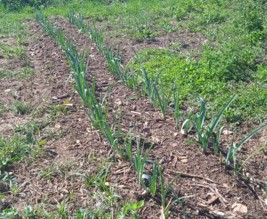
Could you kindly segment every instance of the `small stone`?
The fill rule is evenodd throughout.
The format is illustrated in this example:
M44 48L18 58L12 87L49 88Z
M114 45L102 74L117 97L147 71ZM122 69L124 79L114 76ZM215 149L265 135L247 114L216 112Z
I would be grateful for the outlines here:
M61 127L61 126L58 122L56 125L55 123L55 128L58 129L62 128Z
M152 141L158 144L161 142L158 137L154 136L152 136Z
M121 100L117 99L115 102L116 105L121 106L123 105L121 104L123 104Z
M182 164L183 163L187 163L188 161L188 159L181 159Z
M223 135L232 135L234 133L232 131L228 130L224 130L222 131Z
M11 89L7 89L3 92L8 93L12 90Z
M184 138L185 136L186 138L187 134L186 131L183 129L182 128L180 132Z
M244 205L236 202L232 205L233 212L235 212L239 214L247 214L248 211L247 206Z
M177 147L178 145L178 143L174 143L173 142L172 147Z

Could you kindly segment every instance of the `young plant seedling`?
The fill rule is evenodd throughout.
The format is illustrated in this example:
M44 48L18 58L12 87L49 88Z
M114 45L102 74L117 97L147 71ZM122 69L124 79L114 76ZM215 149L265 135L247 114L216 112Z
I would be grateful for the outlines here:
M233 142L228 150L227 155L225 162L226 166L231 166L229 165L233 162L234 167L234 171L236 175L240 170L240 168L237 162L237 152L240 151L244 143L245 143L251 138L258 132L267 126L267 122L265 122L265 123L261 125L253 131L247 136L240 141L239 143Z

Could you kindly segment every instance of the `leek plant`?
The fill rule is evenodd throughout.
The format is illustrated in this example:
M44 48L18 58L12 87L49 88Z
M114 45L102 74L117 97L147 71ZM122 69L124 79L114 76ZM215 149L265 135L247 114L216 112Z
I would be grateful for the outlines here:
M83 21L83 16L79 13L77 17L74 14L74 9L71 9L69 13L67 15L68 18L70 23L75 24L81 32L84 32L84 30L86 27L82 21Z
M155 94L157 98L157 100L159 104L161 111L164 117L166 116L167 112L167 103L169 99L170 98L166 98L166 96L162 93L164 92L159 92L159 91L155 83L153 85Z
M153 83L148 76L146 70L144 69L142 69L142 72L144 77L143 88L143 92L146 93L147 91L147 94L151 102L153 103L155 102L154 99L154 88Z
M143 86L143 93L147 94L151 102L155 108L159 106L164 117L165 117L167 113L167 109L168 103L170 99L170 95L167 97L159 90L157 85L158 83L159 73L157 76L155 80L153 81L149 78L147 73L145 69L142 69L143 77L144 75Z
M125 149L127 158L132 162L133 161L132 154L132 137L130 137L126 139L125 138L124 143Z
M206 129L205 130L204 125L206 110L205 103L202 99L201 102L201 113L196 115L195 123L196 132L197 130L198 142L203 146L201 147L207 148L209 145L210 138L212 141L213 146L215 154L216 153L218 153L219 147L220 138L223 127L221 127L215 134L215 130L219 123L221 119L223 114L235 98L237 96L235 95L234 94L222 108L216 116L211 119L211 121Z
M129 138L126 142L124 140L125 150L118 148L118 142L122 134L119 126L116 133L114 132L112 127L106 122L107 118L107 107L104 102L100 103L96 100L95 93L95 81L90 88L86 81L87 76L86 74L87 70L84 64L85 54L79 55L76 49L68 40L64 40L63 35L58 31L55 33L49 28L47 29L54 35L56 40L58 40L56 36L60 36L60 42L59 42L72 64L73 75L76 81L76 89L80 95L84 104L89 111L88 115L95 127L100 129L101 132L106 138L114 150L118 152L123 159L126 155L132 162L138 176L138 183L144 187L143 176L148 156L152 147L152 146L147 150L144 156L142 155L140 147L141 143L140 138L137 142L137 150L134 156L132 153L132 138ZM104 56L108 62L109 70L119 78L127 85L135 89L138 85L138 76L134 75L126 74L120 62L119 54L115 55L111 50L104 46L102 35L95 29L91 29L84 24L82 15L75 16L72 9L68 16L70 23L74 24L83 32L89 31L89 36L96 44L99 50ZM160 179L160 189L162 200L162 205L166 211L170 208L170 203L166 204L166 196L170 186L166 187L164 186L162 169L159 168L156 162L153 163L152 175L149 181L149 190L152 197L156 197L158 179ZM167 114L167 104L165 100L166 99L157 88L157 79L152 82L147 76L147 75L144 69L145 80L144 85L152 102L155 106L159 105L164 116ZM178 111L178 103L175 104L176 115L178 116L177 109ZM102 111L104 107L106 110Z

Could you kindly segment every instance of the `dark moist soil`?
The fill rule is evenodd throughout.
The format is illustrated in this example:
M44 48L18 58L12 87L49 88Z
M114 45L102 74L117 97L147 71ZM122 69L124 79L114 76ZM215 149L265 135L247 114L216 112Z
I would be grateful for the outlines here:
M134 134L146 138L148 142L154 145L149 157L152 160L156 159L161 163L164 168L164 178L166 182L170 182L178 175L178 179L173 182L173 188L180 197L184 197L181 205L174 206L171 210L171 218L182 218L185 214L189 218L266 218L267 215L263 184L266 177L266 167L261 166L266 162L266 153L262 151L261 155L255 157L248 163L248 167L245 174L249 180L251 178L258 180L251 182L235 175L232 170L226 171L219 158L209 151L205 152L196 144L187 142L190 138L182 136L175 127L173 119L170 115L163 118L159 110L155 110L147 98L142 97L134 98L138 95L125 86L115 78L108 72L107 64L93 43L73 26L63 19L57 18L56 22L61 24L60 26L66 35L71 37L80 50L90 50L89 73L89 83L95 74L96 80L98 96L104 96L110 85L112 88L107 95L108 99L110 122L121 109L121 129L127 132L130 131ZM149 197L142 197L140 189L137 185L137 175L133 173L131 163L119 161L119 166L116 162L112 167L112 171L109 179L111 184L120 185L120 194L124 195L124 199L137 200L142 198L146 199L146 206L140 210L140 214L141 218L160 218L160 197L153 198ZM251 140L249 147L254 148L263 142L261 138ZM229 134L225 134L223 138L228 145ZM252 152L248 148L244 151L244 155L248 155ZM235 207L240 205L242 209ZM125 48L122 44L120 48ZM260 179L261 183L257 183Z

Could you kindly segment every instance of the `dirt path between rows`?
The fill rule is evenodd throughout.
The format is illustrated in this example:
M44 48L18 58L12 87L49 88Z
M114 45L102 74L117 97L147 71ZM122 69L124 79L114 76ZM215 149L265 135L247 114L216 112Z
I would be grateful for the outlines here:
M19 188L17 192L8 191L4 194L7 198L7 205L21 210L27 205L42 208L50 212L61 206L61 202L67 202L70 215L74 214L78 208L95 208L101 196L94 187L85 187L85 176L90 176L97 173L100 165L105 165L107 158L113 157L109 145L96 129L94 130L85 114L79 97L73 88L67 61L64 54L56 43L46 34L42 30L36 22L30 21L29 45L25 49L32 67L34 68L34 75L28 80L4 80L3 90L14 89L22 100L28 102L32 108L38 111L37 115L16 116L9 113L1 115L1 131L7 135L11 133L14 125L33 120L49 122L36 138L41 141L45 141L43 152L35 159L30 158L15 164L11 170L19 184ZM148 99L141 97L126 87L110 74L106 62L94 44L75 27L62 18L58 18L53 22L62 28L66 35L71 37L80 50L90 51L88 66L89 72L89 84L96 75L97 97L104 96L108 91L107 100L109 107L109 114L110 124L114 119L114 115L122 112L120 120L117 118L116 122L120 121L122 131L131 132L136 135L141 135L154 145L149 157L150 160L158 159L164 168L164 177L169 183L178 174L178 179L174 181L173 188L180 197L184 197L182 204L173 205L170 218L266 218L267 214L263 188L256 183L250 183L241 180L231 172L226 172L220 163L218 157L211 154L205 154L198 146L188 142L188 138L184 138L175 127L172 116L163 118L160 111L154 109ZM145 205L139 212L140 218L159 218L161 213L160 206L160 197L152 198L148 196L142 196L143 189L137 184L137 176L129 162L124 162L118 156L110 167L110 174L107 181L112 188L127 201L136 201L145 198ZM250 172L255 176L263 179L265 171L258 167L259 161L255 161ZM66 108L66 112L57 114L51 122L48 118L53 106ZM247 213L242 213L236 206L247 206ZM3 94L1 100L6 98ZM125 55L129 59L130 55Z
M55 211L63 202L67 203L69 215L72 215L79 208L85 208L89 206L95 206L96 200L92 198L95 192L94 188L88 189L85 185L85 176L96 173L100 164L102 164L107 158L107 149L104 145L97 130L93 130L87 117L86 117L78 95L73 89L72 82L69 77L70 71L64 54L59 47L41 28L36 22L30 21L29 45L26 48L26 52L34 71L33 76L27 80L5 80L5 90L8 88L18 92L20 99L30 104L31 107L38 112L34 115L16 116L8 112L2 115L1 118L6 125L2 127L3 133L10 134L16 125L31 121L48 121L48 125L39 133L37 137L39 141L45 142L43 152L34 159L29 158L15 164L10 171L14 175L19 187L17 191L5 191L6 198L5 203L0 202L0 210L2 205L17 208L21 211L26 206L30 205L34 208L43 210L49 212ZM53 109L64 109L65 113L59 113L51 120L48 119Z
M94 44L75 27L63 19L57 18L55 23L60 26L66 35L71 37L80 50L85 50L90 51L90 59L88 67L89 71L89 82L95 74L97 87L98 96L104 96L108 89L108 98L110 117L110 122L119 109L123 112L120 120L122 129L139 134L149 139L150 143L155 144L149 157L153 160L155 158L162 163L165 169L164 176L170 182L178 173L182 173L179 178L175 181L173 186L177 194L182 197L190 197L184 199L185 211L189 218L215 218L219 217L228 218L263 218L267 217L266 206L264 203L264 193L263 188L256 184L246 182L237 177L231 172L226 172L221 164L218 157L211 154L204 154L202 150L196 145L187 143L187 139L183 138L175 127L173 119L169 116L163 119L159 110L155 110L152 105L146 98L140 97L136 98L137 94L126 87L110 74L105 61ZM120 193L125 194L125 198L129 198L129 194L134 193L136 198L140 192L136 182L137 178L133 179L134 175L129 171L130 164L125 163L124 172L112 171L110 181L114 184L124 185ZM159 218L160 214L160 207L156 199L152 199L148 198L145 210L141 210L141 218ZM177 206L172 209L172 218L183 217L181 206ZM247 211L240 210L235 206L243 206L247 207ZM255 172L261 177L262 169ZM112 87L111 91L107 87Z

